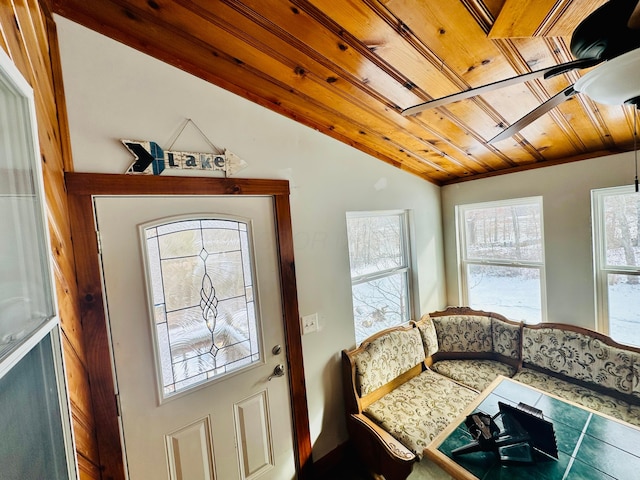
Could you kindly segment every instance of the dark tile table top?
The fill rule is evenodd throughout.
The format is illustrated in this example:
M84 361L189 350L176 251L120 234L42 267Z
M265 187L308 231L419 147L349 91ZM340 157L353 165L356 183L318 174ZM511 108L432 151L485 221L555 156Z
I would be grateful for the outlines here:
M454 457L450 452L456 448L470 443L472 439L463 422L437 447L440 452L479 479L486 480L606 480L640 480L640 430L563 401L511 380L503 379L482 401L475 410L494 415L499 412L498 401L515 405L521 402L541 410L545 418L553 423L559 455L557 460L536 453L534 464L502 464L494 452L477 452Z

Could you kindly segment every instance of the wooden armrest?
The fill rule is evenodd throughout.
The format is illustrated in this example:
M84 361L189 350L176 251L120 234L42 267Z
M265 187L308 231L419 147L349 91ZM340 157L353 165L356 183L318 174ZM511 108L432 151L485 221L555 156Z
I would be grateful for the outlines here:
M364 463L373 474L381 475L387 480L405 480L411 472L413 465L417 460L417 456L391 435L363 414L352 414L347 416L347 424L353 445Z

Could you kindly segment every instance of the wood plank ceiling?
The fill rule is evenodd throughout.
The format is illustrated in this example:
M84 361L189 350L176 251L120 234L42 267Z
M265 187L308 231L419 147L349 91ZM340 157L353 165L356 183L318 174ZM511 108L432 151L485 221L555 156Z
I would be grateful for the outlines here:
M438 185L625 151L633 149L633 111L628 107L599 105L580 93L514 136L493 145L486 143L505 127L580 77L585 71L574 71L549 80L534 80L408 117L401 116L400 110L425 101L573 59L569 49L570 36L577 24L606 0L203 0L53 0L55 12L304 124Z

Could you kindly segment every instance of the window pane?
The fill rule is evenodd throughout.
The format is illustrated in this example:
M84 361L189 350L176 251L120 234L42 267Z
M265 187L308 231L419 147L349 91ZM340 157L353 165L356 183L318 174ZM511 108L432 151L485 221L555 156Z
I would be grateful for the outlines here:
M467 279L469 302L469 306L476 309L495 312L517 321L523 320L528 323L539 323L542 318L540 276L540 270L536 268L530 268L476 265L467 266Z
M371 216L363 217L348 217L347 221L351 274L351 278L391 269L406 266L403 253L402 231L403 223L403 215L392 215Z
M29 104L21 92L16 91L14 86L6 81L3 70L0 80L0 226L2 237L0 244L0 257L2 261L2 277L0 281L0 356L11 351L22 340L56 314L51 293L50 273L48 259L48 246L44 240L46 236L39 186L41 182L38 166L41 160L36 154L31 129L36 127L30 124Z
M636 275L608 274L607 278L608 282L609 330L610 336L618 342L631 345L640 346L640 276Z
M0 381L0 397L2 401L2 408L0 412L0 429L2 436L0 443L0 478L5 480L46 479L70 479L65 459L64 440L53 359L51 336L47 336L19 361Z
M403 272L386 277L354 285L352 289L353 295L354 320L356 336L356 340L358 344L369 336L383 329L409 321L407 299L407 274Z
M606 264L610 266L640 266L640 251L638 235L638 227L640 220L640 208L639 210L640 195L633 194L605 195L604 200L604 213L605 235L604 242L605 246Z
M466 239L466 259L520 260L542 262L542 237L540 205L536 203L526 204L464 209L464 216Z
M204 219L200 220L184 220L146 228L144 234L147 250L148 277L153 298L156 348L158 352L163 391L166 397L260 360L251 254L247 225L237 221Z

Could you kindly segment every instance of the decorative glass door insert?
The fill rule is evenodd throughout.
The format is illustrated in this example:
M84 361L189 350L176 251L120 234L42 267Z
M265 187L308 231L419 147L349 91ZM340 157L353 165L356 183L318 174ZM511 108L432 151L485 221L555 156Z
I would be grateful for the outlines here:
M146 275L152 310L154 344L161 399L167 398L262 361L254 279L250 224L242 219L218 218L176 218L140 227L144 242Z

